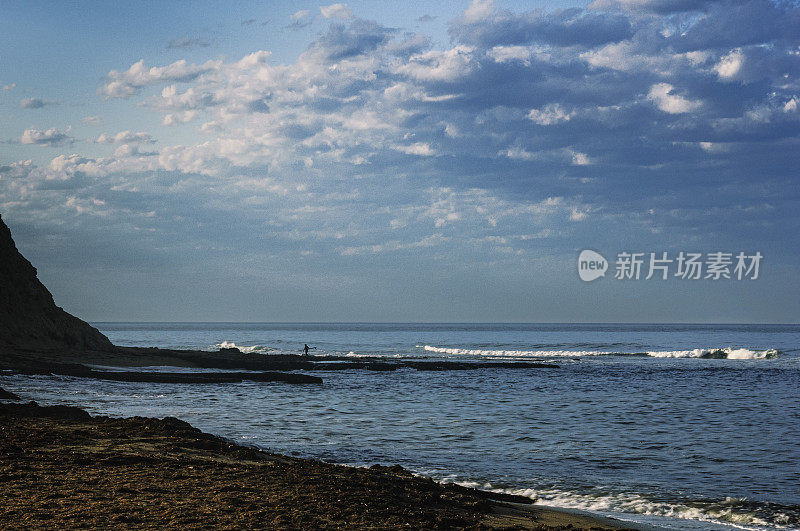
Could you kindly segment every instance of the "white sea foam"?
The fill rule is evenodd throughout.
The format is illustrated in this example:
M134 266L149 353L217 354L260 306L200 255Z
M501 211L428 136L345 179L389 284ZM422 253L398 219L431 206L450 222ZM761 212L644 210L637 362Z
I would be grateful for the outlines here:
M224 341L222 343L216 344L213 347L217 349L235 348L239 350L244 353L263 352L269 349L258 345L250 346L237 345L234 342Z
M528 357L532 356L539 357L551 357L560 356L571 357L614 354L613 352L599 351L576 351L554 350L490 350L438 347L427 345L417 345L417 348L423 348L425 351L439 353L457 355L490 356L513 357Z
M494 492L499 492L527 497L542 505L570 509L575 509L603 514L613 514L624 513L675 519L718 523L741 529L787 528L795 524L796 516L776 512L770 517L763 517L754 513L748 502L744 499L729 497L719 501L683 501L669 502L652 500L638 494L629 493L609 494L585 494L556 489L521 489L495 488L490 483L482 484L475 482L456 482L464 486ZM452 481L445 479L444 483Z
M647 352L647 356L665 358L691 358L714 357L729 359L764 359L777 357L778 351L774 349L758 350L725 348L723 349L698 349L678 351L657 351Z
M638 355L659 358L696 358L745 359L764 359L777 357L778 351L774 349L758 350L725 348L719 349L714 348L668 351L626 352L603 351L595 350L589 351L567 350L492 350L439 347L426 345L415 346L429 352L454 355L464 355L494 357L574 357L623 355Z

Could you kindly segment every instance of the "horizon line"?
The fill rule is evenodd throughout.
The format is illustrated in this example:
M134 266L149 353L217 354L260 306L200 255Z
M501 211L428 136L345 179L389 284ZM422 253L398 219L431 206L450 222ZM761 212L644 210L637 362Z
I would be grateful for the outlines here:
M102 324L246 324L348 324L397 325L401 324L410 325L553 325L685 325L722 326L800 326L800 323L750 322L621 322L577 322L555 321L530 322L520 321L158 321L118 320L113 321L87 320L91 323Z

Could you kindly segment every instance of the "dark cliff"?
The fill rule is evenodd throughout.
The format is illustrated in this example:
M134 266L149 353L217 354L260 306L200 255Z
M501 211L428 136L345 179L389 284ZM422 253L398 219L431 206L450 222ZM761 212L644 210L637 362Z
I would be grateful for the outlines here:
M55 305L52 295L38 279L36 268L20 254L12 238L11 232L0 217L0 347L31 349L83 351L87 350L104 351L112 351L116 350L108 338L87 323L71 315Z

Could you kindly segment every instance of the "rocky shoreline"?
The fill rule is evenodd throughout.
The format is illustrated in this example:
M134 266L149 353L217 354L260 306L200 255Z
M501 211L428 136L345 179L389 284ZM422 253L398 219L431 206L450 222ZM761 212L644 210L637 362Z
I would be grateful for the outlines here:
M66 406L42 406L33 403L0 403L0 478L0 520L16 528L154 527L273 528L338 528L559 529L624 529L622 522L535 506L528 498L479 491L455 485L444 485L416 476L399 466L349 467L279 455L240 445L201 431L178 419L92 417L82 409Z
M459 371L491 368L506 369L558 369L558 364L532 361L487 361L483 362L388 360L377 357L309 356L295 355L268 355L244 353L235 348L221 349L216 352L132 347L116 347L114 351L72 351L64 349L46 350L40 349L0 348L0 369L20 374L56 375L131 382L182 383L227 383L243 381L280 382L296 384L323 383L320 377L295 371L313 372L341 370L392 371L410 369L420 371ZM172 367L234 371L258 371L254 372L167 372L137 371L132 368L149 366ZM97 366L126 368L125 372L100 369Z
M92 417L81 408L59 405L43 407L34 402L23 403L17 395L0 390L0 523L13 529L131 527L135 528L294 529L342 528L493 529L620 529L619 522L534 506L528 498L487 493L416 476L398 466L355 468L278 455L239 445L201 431L178 419ZM9 230L0 217L0 346L0 374L49 375L131 382L198 384L248 381L320 384L323 379L308 372L343 370L392 371L403 369L423 371L468 370L488 368L519 369L555 369L558 365L536 362L465 362L397 360L346 357L248 354L233 348L207 352L114 346L101 332L55 305L52 295L38 279L36 269L18 252ZM168 372L130 369L154 366L175 368ZM184 373L176 368L193 368L198 370Z

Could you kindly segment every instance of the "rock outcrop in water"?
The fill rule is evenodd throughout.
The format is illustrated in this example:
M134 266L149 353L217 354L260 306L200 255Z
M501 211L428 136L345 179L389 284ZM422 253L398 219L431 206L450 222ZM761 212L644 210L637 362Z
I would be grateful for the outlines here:
M56 305L51 294L38 278L36 269L17 249L9 229L0 217L0 348L23 349L27 350L114 351L115 347L103 334L87 323L71 315Z

